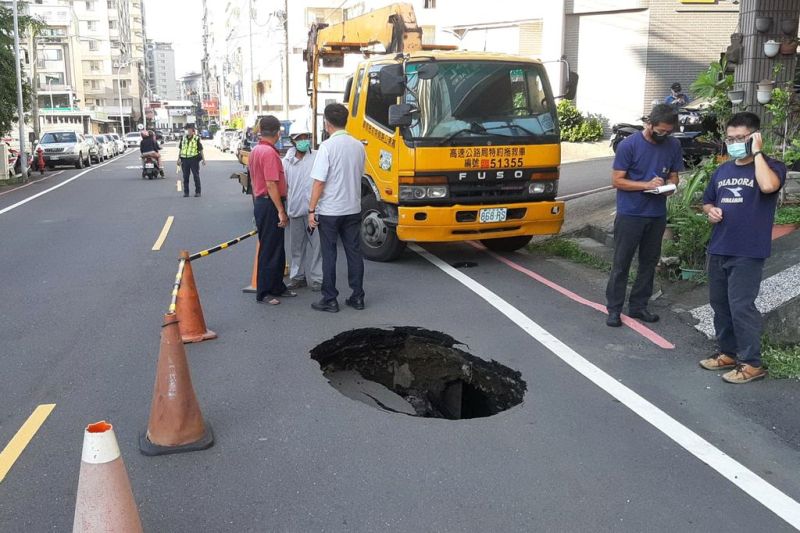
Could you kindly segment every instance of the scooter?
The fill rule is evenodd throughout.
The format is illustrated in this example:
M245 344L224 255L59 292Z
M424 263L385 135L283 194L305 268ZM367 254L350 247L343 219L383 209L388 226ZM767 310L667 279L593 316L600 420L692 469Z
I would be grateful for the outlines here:
M164 178L163 174L160 169L157 161L154 157L148 156L143 157L142 175L142 179L153 179Z
M712 125L710 121L702 116L699 111L692 109L680 109L679 114L679 130L671 135L681 143L684 165L688 167L696 166L703 158L720 153L721 145L713 141L701 140L700 137L709 132ZM627 137L644 129L643 124L620 123L612 126L612 135L610 143L612 150L616 153L619 144ZM648 117L642 116L641 121L646 122Z

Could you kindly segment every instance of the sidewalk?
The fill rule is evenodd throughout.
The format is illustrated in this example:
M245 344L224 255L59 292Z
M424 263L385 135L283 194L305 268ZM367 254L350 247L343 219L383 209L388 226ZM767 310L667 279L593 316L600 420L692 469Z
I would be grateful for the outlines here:
M561 163L563 164L605 157L610 157L614 155L608 139L604 139L596 142L587 142L581 143L561 142L562 159Z

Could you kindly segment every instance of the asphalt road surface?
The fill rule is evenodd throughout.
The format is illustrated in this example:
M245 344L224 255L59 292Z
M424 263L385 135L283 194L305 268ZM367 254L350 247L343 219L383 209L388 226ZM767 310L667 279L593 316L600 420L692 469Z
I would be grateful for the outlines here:
M584 161L562 164L560 171L559 189L558 193L560 199L568 200L598 192L611 189L610 182L613 157L603 157Z
M137 437L147 424L161 327L181 248L196 252L252 229L252 204L229 177L239 164L209 148L210 162L203 169L203 196L184 198L177 188L174 163L167 162L167 180L142 181L131 153L83 172L72 170L0 196L2 297L0 301L0 449L8 443L39 404L57 405L0 482L0 531L67 531L72 524L84 425L104 418L113 423L146 531L666 531L789 531L800 524L800 432L771 418L772 407L799 400L797 382L768 380L741 387L722 384L718 374L700 370L696 361L711 352L711 343L665 309L653 328L606 328L603 314L591 305L603 302L604 276L559 260L512 254L497 257L468 244L427 245L390 264L366 263L366 311L345 308L338 314L317 313L309 308L317 293L305 292L276 306L259 305L240 289L249 282L255 244L252 239L193 263L207 323L219 339L186 347L197 396L217 439L207 451L150 458L138 453ZM426 419L383 411L346 398L328 384L308 351L337 334L357 327L418 326L452 335L473 355L519 370L528 387L523 403L492 417L467 420ZM153 249L169 215L174 221L159 251ZM475 262L473 268L452 268L458 262ZM341 264L339 288L347 296Z

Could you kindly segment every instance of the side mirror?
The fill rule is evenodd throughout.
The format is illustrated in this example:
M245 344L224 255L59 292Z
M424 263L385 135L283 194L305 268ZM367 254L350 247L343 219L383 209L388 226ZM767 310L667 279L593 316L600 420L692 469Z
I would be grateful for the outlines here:
M402 64L392 64L380 69L378 78L381 94L386 97L396 96L400 96L404 93L405 87L405 75Z
M570 70L568 74L568 78L566 90L564 97L569 100L574 100L577 94L578 82L579 77L577 72Z
M413 121L413 114L416 110L415 105L405 103L403 104L397 104L389 106L388 115L388 122L391 127L397 127L410 126Z
M353 82L353 77L351 76L347 78L347 79L344 92L343 99L344 102L349 102L352 90Z
M428 80L433 78L438 75L439 69L438 63L434 62L429 62L420 64L417 69L417 74L420 80Z

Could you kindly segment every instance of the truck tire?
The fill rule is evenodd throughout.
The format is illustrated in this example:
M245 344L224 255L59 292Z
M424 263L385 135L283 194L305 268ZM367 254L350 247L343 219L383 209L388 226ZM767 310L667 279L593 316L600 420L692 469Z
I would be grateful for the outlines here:
M406 248L406 243L398 239L395 226L386 223L386 209L382 202L378 201L373 194L370 193L362 197L361 230L361 246L364 257L372 261L383 262L389 262L398 258Z
M487 239L481 240L481 243L489 249L493 251L502 252L512 252L524 247L531 241L532 236L514 236L516 237L511 237L492 239Z

